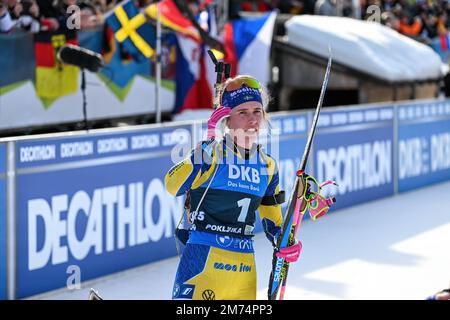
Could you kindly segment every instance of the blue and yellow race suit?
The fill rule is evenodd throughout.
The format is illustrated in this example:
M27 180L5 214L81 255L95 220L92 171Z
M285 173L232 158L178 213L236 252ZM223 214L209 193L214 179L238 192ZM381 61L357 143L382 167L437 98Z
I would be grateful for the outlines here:
M282 223L281 206L275 201L268 201L280 193L278 169L275 160L264 152L259 145L254 145L251 150L242 149L233 144L230 137L226 137L222 142L211 140L200 143L187 158L170 169L165 178L166 188L173 196L180 196L190 189L190 217L192 224L191 231L178 268L173 291L173 299L256 299L256 275L252 237L254 236L255 214L258 209L267 238L273 240Z

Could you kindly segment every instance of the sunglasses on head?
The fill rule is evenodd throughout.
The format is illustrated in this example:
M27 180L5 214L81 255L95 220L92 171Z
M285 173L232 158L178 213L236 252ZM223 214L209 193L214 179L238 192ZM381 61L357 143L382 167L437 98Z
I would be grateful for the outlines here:
M250 88L256 89L260 89L261 88L261 84L255 79L251 77L240 77L236 79L235 79L228 84L226 86L224 90L228 92L237 90L244 86L244 85Z

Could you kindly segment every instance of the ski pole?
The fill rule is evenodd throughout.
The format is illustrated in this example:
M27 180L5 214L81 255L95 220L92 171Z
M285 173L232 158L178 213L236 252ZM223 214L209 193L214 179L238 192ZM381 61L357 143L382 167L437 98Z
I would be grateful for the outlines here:
M309 132L302 159L299 167L294 185L294 189L289 200L281 234L278 239L276 248L278 250L287 246L291 246L295 244L295 238L304 214L307 204L305 197L305 191L308 186L306 182L304 173L311 148L324 98L325 91L328 84L331 69L332 59L331 49L329 46L329 58L319 99L311 127ZM276 257L276 252L274 252L272 266L272 270L269 282L268 295L269 300L275 300L281 283L280 299L283 299L286 285L289 267L289 263L282 258Z

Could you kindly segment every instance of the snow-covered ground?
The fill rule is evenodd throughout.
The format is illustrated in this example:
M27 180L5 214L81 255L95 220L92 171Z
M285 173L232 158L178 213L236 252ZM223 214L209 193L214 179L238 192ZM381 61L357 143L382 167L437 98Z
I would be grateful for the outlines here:
M441 184L343 210L337 211L315 222L308 220L304 221L300 229L299 237L303 243L303 253L298 263L291 264L285 298L302 300L307 299L423 299L439 290L448 286L450 282L450 182ZM60 290L32 298L37 299L86 299L90 287L96 288L105 299L170 299L178 259L176 257L82 284L82 288L77 290ZM258 234L255 238L256 262L258 273L258 299L266 299L266 292L271 263L272 250L270 245L263 234Z

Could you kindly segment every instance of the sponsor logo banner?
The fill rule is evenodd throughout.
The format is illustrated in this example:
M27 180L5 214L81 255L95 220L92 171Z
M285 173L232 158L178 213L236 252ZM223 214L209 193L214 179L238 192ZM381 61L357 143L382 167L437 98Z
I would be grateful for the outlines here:
M83 281L172 256L176 254L175 242L172 237L174 228L183 212L183 198L173 198L164 188L164 175L173 164L172 147L185 141L191 149L189 127L173 127L114 134L16 143L17 177L17 292L19 298L74 284L73 279Z
M274 157L278 164L280 184L281 189L287 191L286 201L283 205L283 210L287 205L287 203L296 178L296 172L299 166L300 162L306 143L306 139L309 128L308 114L303 113L301 114L290 114L273 116L270 118L275 138L270 146L269 154ZM311 168L309 163L307 168Z
M328 180L335 180L338 185L325 188L324 193L335 195L337 199L334 209L345 207L391 195L394 193L393 159L394 152L393 133L394 108L390 107L372 108L349 108L332 111L325 111L321 114L313 147L314 175L319 183Z
M16 149L17 169L76 162L92 160L105 159L104 162L108 160L121 159L127 156L159 152L171 153L175 151L186 151L185 149L173 147L187 146L191 148L191 135L189 126L184 126L173 129L149 130L141 130L133 132L128 132L120 135L102 134L90 135L79 137L62 139L46 140L39 140L19 143ZM172 155L176 158L177 154Z
M398 113L399 124L398 133L398 166L399 192L406 191L434 183L445 181L450 179L450 101L441 101L432 103L417 103L398 106Z

